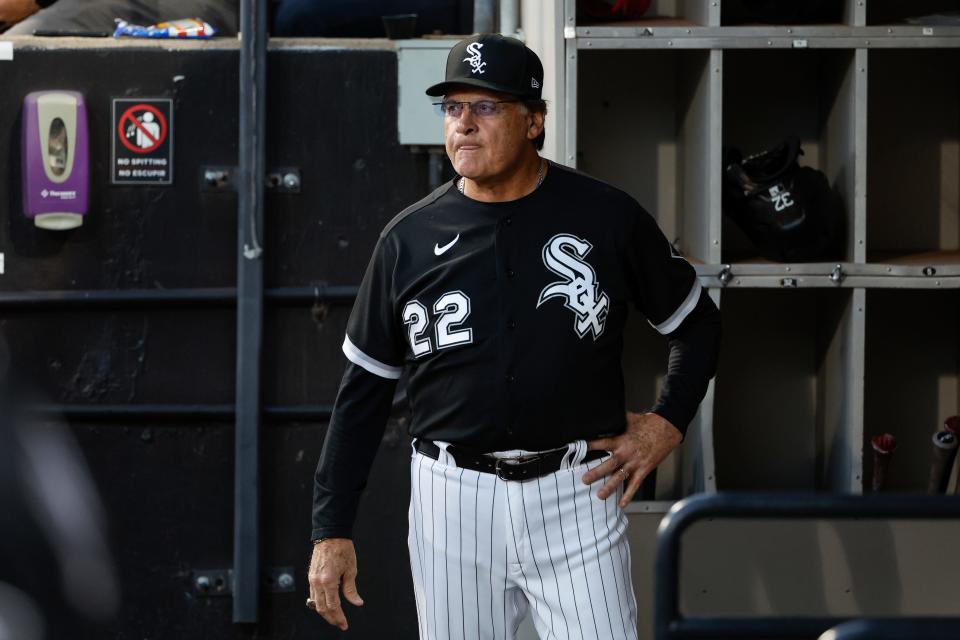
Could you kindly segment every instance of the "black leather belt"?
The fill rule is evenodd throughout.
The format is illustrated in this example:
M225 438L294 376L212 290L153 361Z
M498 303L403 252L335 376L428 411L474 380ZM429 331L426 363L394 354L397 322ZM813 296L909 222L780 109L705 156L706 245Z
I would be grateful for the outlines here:
M457 467L496 475L503 480L520 481L541 477L560 470L564 458L570 453L566 447L515 458L500 458L487 454L473 452L451 445L446 449L456 463ZM432 441L417 439L416 448L419 453L434 459L439 459L440 448ZM608 455L607 451L593 450L586 453L583 462L596 460Z

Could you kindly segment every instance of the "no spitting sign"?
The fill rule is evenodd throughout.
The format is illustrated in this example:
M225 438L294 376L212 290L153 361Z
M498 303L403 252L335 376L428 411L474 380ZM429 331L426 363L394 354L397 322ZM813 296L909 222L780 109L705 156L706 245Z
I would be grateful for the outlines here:
M117 184L173 184L173 118L172 99L114 99L112 110L112 183Z

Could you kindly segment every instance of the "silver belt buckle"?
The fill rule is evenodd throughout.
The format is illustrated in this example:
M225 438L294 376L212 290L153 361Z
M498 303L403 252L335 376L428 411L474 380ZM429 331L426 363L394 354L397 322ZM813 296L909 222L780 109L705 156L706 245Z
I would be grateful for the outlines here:
M544 453L536 453L523 456L518 456L506 458L497 458L495 465L495 471L498 478L507 481L511 481L512 479L503 476L501 470L511 467L516 467L520 465L535 461L543 457Z
M524 461L524 456L515 456L517 457L501 458L496 458L495 468L495 472L498 478L509 482L512 479L502 476L502 470L512 466L514 467Z

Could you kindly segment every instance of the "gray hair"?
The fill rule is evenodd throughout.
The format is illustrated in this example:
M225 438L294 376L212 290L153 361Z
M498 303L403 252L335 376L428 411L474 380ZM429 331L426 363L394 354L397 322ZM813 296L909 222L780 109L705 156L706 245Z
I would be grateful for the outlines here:
M528 115L532 113L540 113L546 116L548 111L546 101L542 100L525 100L520 102L520 107L522 115ZM545 138L545 129L531 142L539 152L543 149Z

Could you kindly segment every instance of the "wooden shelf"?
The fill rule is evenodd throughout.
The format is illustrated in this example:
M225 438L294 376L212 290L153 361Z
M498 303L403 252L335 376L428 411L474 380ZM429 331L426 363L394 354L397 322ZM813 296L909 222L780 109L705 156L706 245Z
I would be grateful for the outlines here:
M909 252L897 251L885 251L869 252L868 257L868 263L887 264L901 266L910 266L945 265L956 266L960 265L960 250L945 250L943 251Z

